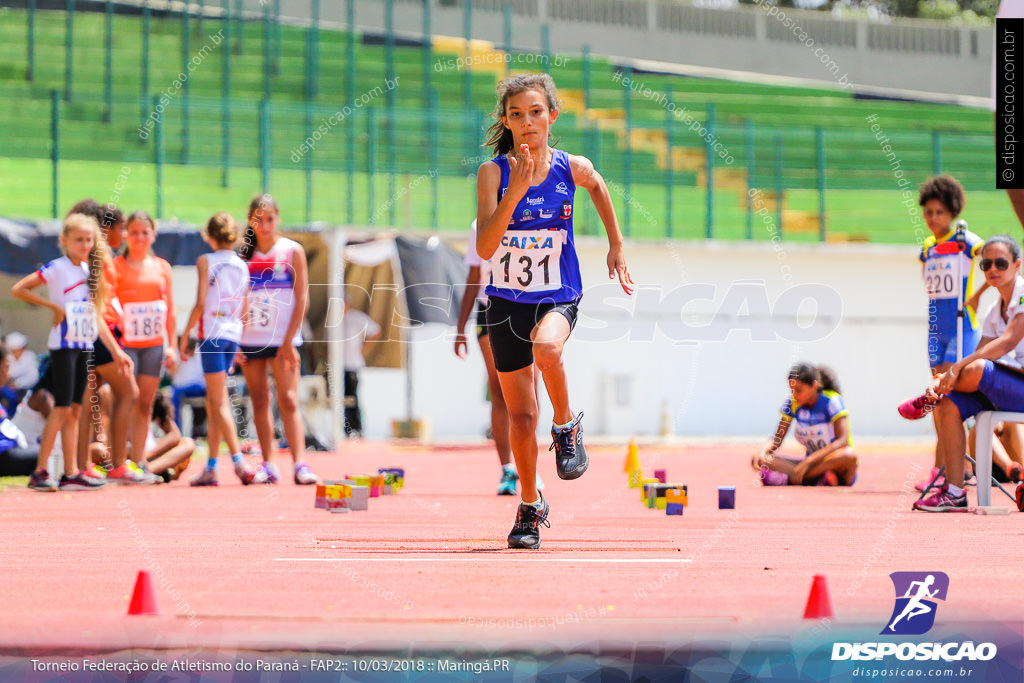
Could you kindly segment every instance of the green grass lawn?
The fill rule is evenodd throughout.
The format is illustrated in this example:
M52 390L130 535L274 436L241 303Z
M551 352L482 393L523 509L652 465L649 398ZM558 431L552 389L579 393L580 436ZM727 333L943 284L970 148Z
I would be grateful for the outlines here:
M27 487L29 477L25 476L19 477L15 477L0 477L0 491L3 491L7 489L18 489Z
M435 181L425 172L394 175L377 174L371 184L364 173L353 174L351 191L346 173L314 172L311 220L333 225L347 225L350 204L355 225L366 226L375 215L375 224L405 230L434 230L463 233L475 215L475 172L467 168L466 176L438 176ZM706 236L706 193L702 188L674 186L671 198L672 214L668 217L668 196L664 185L634 184L628 188L609 178L610 191L622 228L629 237L641 239L699 239ZM163 218L201 225L216 211L229 210L241 219L251 197L259 190L259 173L251 169L232 169L229 187L221 187L221 170L209 167L168 165L163 168ZM156 176L153 164L88 161L64 161L59 168L58 208L61 213L76 200L89 196L101 201L114 201L126 210L144 209L156 213ZM828 232L867 237L877 243L915 243L915 226L924 230L923 222L915 224L897 189L887 190L832 190L825 192ZM51 165L46 160L0 158L0 190L5 198L4 214L10 217L37 218L51 215ZM1018 225L1005 194L1000 191L970 191L964 217L982 237L1001 232L1014 233ZM300 170L271 170L270 189L281 206L283 222L294 225L306 222L306 175ZM721 190L715 193L713 237L731 240L747 239L747 217L741 192ZM583 191L577 195L577 230L582 234L604 233L589 199ZM787 192L787 208L816 214L820 203L816 190L793 190ZM770 240L771 232L756 215L751 228L752 240ZM784 223L781 231L787 240L818 241L816 233L788 232Z

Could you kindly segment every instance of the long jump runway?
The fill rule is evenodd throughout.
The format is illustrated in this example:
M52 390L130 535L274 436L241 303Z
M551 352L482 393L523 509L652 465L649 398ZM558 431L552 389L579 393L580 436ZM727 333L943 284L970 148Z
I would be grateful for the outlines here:
M878 634L894 609L894 588L888 574L897 571L945 572L950 578L949 594L937 613L935 633L994 629L1008 639L1001 654L1019 651L1024 568L1020 553L1024 515L988 516L910 512L914 485L930 467L929 445L866 447L855 488L760 487L749 467L750 447L731 445L653 446L639 449L645 474L666 468L669 481L688 485L689 503L682 518L645 508L623 472L625 447L591 447L591 469L578 481L560 481L543 443L541 472L551 511L539 551L508 550L505 542L519 498L495 496L499 469L490 446L434 448L360 442L337 454L309 454L312 468L327 480L395 465L406 468L405 488L399 494L370 499L370 510L337 515L314 508L314 490L285 481L276 486L243 487L221 462L222 486L196 489L186 483L203 463L195 463L179 482L159 487L110 487L94 492L44 494L16 488L0 491L0 526L4 538L0 566L0 663L19 667L26 657L136 652L393 653L591 653L683 652L738 647L767 642L812 643L854 632ZM153 578L160 616L126 616L136 574L145 568ZM832 619L802 619L814 575L825 576L834 612ZM718 486L736 486L736 510L718 510ZM1012 504L995 490L994 505Z

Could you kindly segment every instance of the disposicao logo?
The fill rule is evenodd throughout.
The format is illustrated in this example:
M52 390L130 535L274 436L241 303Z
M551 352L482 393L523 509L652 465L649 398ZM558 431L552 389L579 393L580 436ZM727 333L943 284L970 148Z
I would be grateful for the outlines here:
M892 613L880 635L923 635L933 627L938 605L937 600L946 601L949 587L949 576L942 572L895 572L890 575L895 591L895 603ZM899 642L833 643L831 660L880 660L892 655L901 660L931 661L990 660L997 655L997 647L992 643L982 643L976 644L972 641L959 642Z
M949 585L949 576L942 572L895 572L889 575L895 587L896 598L892 616L881 634L920 635L929 631L933 627L937 608L937 600L946 601Z

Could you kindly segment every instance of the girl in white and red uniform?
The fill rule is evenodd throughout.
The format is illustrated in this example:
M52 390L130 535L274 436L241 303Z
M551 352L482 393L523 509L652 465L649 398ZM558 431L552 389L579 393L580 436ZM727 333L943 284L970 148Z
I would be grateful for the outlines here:
M281 476L274 462L273 424L270 407L269 374L273 371L278 405L294 467L294 483L302 485L314 484L319 480L303 460L305 440L302 419L298 409L298 392L300 360L297 348L302 344L301 325L308 307L308 269L305 253L301 245L280 235L277 229L280 219L278 206L269 194L253 198L248 211L248 225L238 254L248 265L250 281L249 309L239 348L245 359L243 371L253 408L253 417L264 461L252 481L259 483L276 483Z
M25 302L52 309L53 323L48 340L54 377L53 389L54 403L41 436L36 470L30 477L28 488L43 491L93 489L105 483L82 476L76 458L78 421L95 340L99 337L113 350L114 360L123 371L131 368L131 360L117 345L112 334L103 322L102 313L105 293L104 268L108 255L97 221L91 216L72 214L65 219L60 239L61 248L65 255L51 261L13 286L12 295ZM64 458L64 473L59 483L51 477L46 468L58 431L61 435ZM48 298L44 298L32 290L44 284L48 287Z

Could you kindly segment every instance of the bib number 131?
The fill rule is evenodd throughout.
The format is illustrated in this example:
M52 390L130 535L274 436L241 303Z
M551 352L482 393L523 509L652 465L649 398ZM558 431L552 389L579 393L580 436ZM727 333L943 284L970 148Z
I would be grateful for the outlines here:
M503 282L508 285L513 277L522 288L529 288L533 281L536 273L540 277L538 284L543 285L550 285L550 253L535 262L529 255L523 255L518 258L515 269L511 269L512 254L508 252L498 261L503 267Z
M553 231L510 231L506 232L494 256L494 275L495 285L502 288L526 291L547 291L559 289L561 285L560 261L562 241L560 233Z

